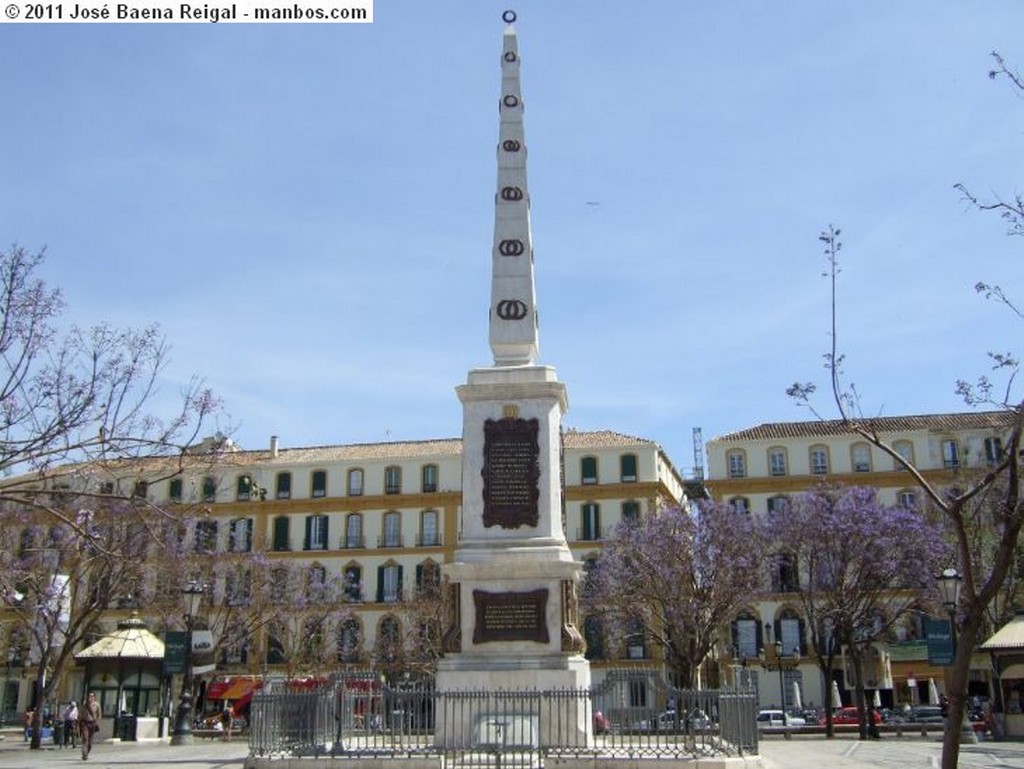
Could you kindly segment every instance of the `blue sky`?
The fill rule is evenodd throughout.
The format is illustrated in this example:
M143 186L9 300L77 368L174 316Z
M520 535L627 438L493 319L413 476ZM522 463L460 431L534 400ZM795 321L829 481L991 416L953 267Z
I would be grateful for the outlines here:
M973 293L976 280L999 283L1022 299L1022 243L996 217L971 211L952 186L961 181L980 194L1013 196L1024 182L1024 99L988 75L993 49L1024 70L1024 4L1014 1L819 2L540 2L377 0L373 25L0 25L0 242L47 248L46 278L63 287L76 323L161 324L174 349L162 392L168 399L195 373L221 395L240 444L255 449L277 434L285 446L458 436L462 415L454 390L470 369L491 364L487 335L502 9L515 7L522 65L542 363L555 366L570 395L569 428L612 429L657 440L683 471L693 467L692 429L702 427L704 439L763 422L811 418L783 392L794 380L824 380L821 355L828 347L828 288L818 233L831 222L843 229L839 340L868 412L888 415L961 410L953 381L986 371L986 350L1020 349L1021 324Z

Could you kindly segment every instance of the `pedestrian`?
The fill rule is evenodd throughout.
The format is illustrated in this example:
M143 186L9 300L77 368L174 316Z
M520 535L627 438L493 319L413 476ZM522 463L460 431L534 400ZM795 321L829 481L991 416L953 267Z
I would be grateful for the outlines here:
M30 740L32 735L34 716L35 718L35 711L33 708L29 708L24 715L24 738L26 742Z
M89 692L87 700L79 710L79 735L81 742L82 759L87 760L91 751L93 739L99 728L99 724L102 714L100 706L96 699L95 693Z
M230 742L231 738L234 716L232 707L229 706L224 709L222 713L221 719L225 735L223 739Z
M62 714L62 719L64 723L63 744L65 747L69 745L73 748L77 747L76 723L78 719L78 708L75 700L69 701Z

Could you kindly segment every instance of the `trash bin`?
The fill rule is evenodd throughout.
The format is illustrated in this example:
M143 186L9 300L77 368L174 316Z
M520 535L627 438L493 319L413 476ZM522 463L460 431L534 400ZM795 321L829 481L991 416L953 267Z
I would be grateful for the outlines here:
M118 717L117 732L117 736L123 741L137 741L137 717L129 714L125 714Z
M63 722L58 720L53 724L53 741L56 746L61 747L63 744L64 727Z

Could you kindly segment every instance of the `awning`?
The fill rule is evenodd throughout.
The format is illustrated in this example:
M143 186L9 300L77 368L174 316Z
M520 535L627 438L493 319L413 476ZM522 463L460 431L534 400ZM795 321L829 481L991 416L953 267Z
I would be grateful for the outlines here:
M206 691L206 698L212 700L236 700L251 697L252 693L262 687L262 681L252 678L236 677L215 681L209 684Z

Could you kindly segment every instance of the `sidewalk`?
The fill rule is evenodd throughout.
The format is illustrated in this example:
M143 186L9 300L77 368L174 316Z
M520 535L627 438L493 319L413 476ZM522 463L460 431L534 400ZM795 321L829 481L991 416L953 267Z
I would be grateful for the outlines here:
M82 761L79 749L59 749L52 745L44 745L40 750L31 750L22 739L10 739L6 733L0 741L0 769L29 769L57 767L88 767L92 769L125 769L136 766L175 769L240 769L249 750L246 738L237 738L229 742L212 739L196 739L192 745L172 746L166 741L126 742L115 740L102 741L95 745L88 761Z
M91 769L130 769L134 767L148 767L152 769L241 769L248 752L248 742L241 737L230 742L197 738L190 746L171 746L166 742L134 742L104 741L95 746L88 762L83 762L78 750L54 748L51 744L33 752L22 739L11 739L6 733L0 744L0 769L39 769L55 767L87 767ZM887 737L873 741L860 741L853 735L843 735L830 740L818 735L806 735L786 740L780 736L761 739L760 752L763 769L932 769L940 764L941 742L937 737ZM975 769L1024 769L1024 742L985 742L977 745L962 745L960 766Z

